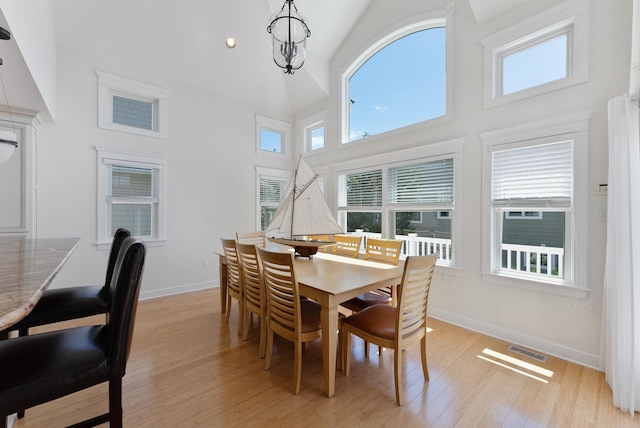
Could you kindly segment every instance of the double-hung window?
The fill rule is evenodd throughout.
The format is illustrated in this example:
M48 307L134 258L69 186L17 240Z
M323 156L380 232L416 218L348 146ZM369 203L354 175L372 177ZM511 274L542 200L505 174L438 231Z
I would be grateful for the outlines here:
M257 168L258 204L258 210L257 217L259 220L257 227L261 230L265 230L271 222L278 208L286 190L290 173L286 171L268 169L264 168Z
M585 187L582 169L586 167L586 132L581 121L549 128L550 134L545 135L544 128L514 134L510 139L507 132L494 138L485 136L485 190L484 195L487 213L484 232L485 249L483 256L486 272L499 277L524 280L530 284L539 283L561 285L579 285L582 280L583 265L584 233L577 233L584 226L584 192L576 190ZM557 132L563 128L567 132Z
M439 265L454 266L454 243L460 240L459 222L455 214L456 204L456 195L460 190L456 188L458 172L459 153L452 153L449 149L459 147L455 142L447 147L448 151L430 156L421 153L423 157L400 155L390 163L384 163L383 159L364 159L363 164L381 162L376 167L362 168L358 170L347 170L338 172L338 221L347 234L362 234L366 240L369 236L403 240L402 256L423 255L439 252Z
M165 163L164 159L152 155L117 152L98 149L99 167L98 214L98 245L108 244L115 231L121 227L127 228L133 236L144 238L147 243L164 240L164 171Z

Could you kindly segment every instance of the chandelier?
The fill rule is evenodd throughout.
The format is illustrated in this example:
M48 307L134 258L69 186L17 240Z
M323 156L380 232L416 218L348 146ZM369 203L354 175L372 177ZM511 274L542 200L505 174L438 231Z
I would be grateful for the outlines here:
M285 74L294 74L294 70L300 69L304 63L306 55L306 40L311 34L308 25L298 12L293 0L285 0L281 10L275 14L267 28L268 33L272 34L272 52L274 61L278 67L282 68Z

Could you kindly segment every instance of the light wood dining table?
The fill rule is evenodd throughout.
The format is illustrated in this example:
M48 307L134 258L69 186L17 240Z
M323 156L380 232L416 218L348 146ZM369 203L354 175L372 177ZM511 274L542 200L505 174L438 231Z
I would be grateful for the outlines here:
M402 275L402 265L396 266L319 252L310 258L296 257L295 262L295 273L300 289L301 294L318 302L321 306L322 348L323 357L324 391L329 398L335 394L335 382L337 355L338 307L343 302L371 290L387 287L393 287L400 283ZM222 276L223 266L225 262L224 257L220 253L220 294L226 296L226 276ZM266 248L272 251L292 251L288 247L277 244L269 243Z
M0 331L4 330L24 318L33 308L77 246L79 242L79 238L62 238L28 239L21 237L0 237Z

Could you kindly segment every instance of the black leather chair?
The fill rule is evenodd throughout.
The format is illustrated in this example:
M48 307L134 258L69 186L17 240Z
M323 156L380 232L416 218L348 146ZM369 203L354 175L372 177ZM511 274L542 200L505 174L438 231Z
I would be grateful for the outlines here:
M106 313L108 291L120 247L126 238L130 236L128 229L120 228L115 232L112 243L107 268L105 283L101 285L97 285L51 289L46 291L32 311L23 319L0 333L0 340L7 339L10 331L18 331L19 336L28 336L29 328L44 325Z
M122 245L115 266L107 301L107 324L71 328L0 341L0 428L5 428L8 415L33 406L56 399L104 382L109 382L109 413L81 422L73 427L91 427L108 422L112 428L122 426L122 378L125 374L126 364L130 351L135 317L145 259L146 249L143 242L130 237Z

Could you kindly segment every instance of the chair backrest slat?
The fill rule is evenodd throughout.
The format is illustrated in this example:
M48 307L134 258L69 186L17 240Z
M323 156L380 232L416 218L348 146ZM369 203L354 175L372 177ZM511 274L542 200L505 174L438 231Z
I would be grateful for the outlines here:
M359 256L360 246L361 246L362 236L354 235L335 235L333 240L337 243L333 247L333 254L356 258Z
M227 239L221 238L222 244L227 265L227 285L230 291L239 295L241 292L240 269L236 245L236 241L233 239Z
M392 264L397 266L399 261L400 252L401 252L402 241L398 240L374 238L368 238L367 241L365 258L369 260Z
M241 280L243 282L245 298L248 306L262 310L265 306L265 297L261 280L261 276L257 253L255 244L236 242L236 247L240 266Z
M411 256L406 258L404 267L402 281L398 288L397 318L396 322L397 331L396 340L401 341L408 338L414 334L423 334L426 328L427 314L427 305L431 282L438 257L438 253L425 256Z
M258 245L265 246L266 244L266 236L264 231L252 231L250 232L236 232L236 240L241 243Z
M262 266L262 273L267 305L267 317L273 328L273 323L277 323L277 328L273 329L280 335L291 340L300 334L301 327L300 306L300 298L298 286L295 276L293 253L274 252L258 247L257 249Z

